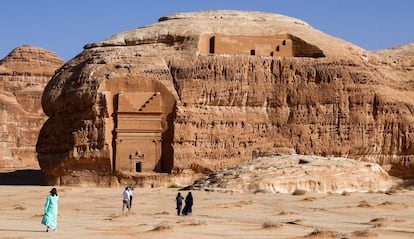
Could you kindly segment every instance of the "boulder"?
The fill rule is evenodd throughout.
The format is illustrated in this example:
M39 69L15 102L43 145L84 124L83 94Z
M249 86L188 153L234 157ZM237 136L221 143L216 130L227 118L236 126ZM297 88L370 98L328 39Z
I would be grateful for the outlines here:
M307 192L312 193L333 193L356 192L383 192L389 190L393 185L393 181L381 166L375 163L363 162L341 157L325 157L305 155L279 155L281 156L263 157L254 159L240 164L236 166L220 170L196 180L189 188L199 190L230 192L267 193L285 193L294 194L300 192L303 194Z

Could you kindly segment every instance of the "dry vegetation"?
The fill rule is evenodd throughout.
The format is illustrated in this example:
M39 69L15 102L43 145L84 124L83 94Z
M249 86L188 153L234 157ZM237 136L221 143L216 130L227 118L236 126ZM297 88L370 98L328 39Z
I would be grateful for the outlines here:
M329 193L325 194L306 193L306 195L278 194L265 193L257 194L251 193L192 191L194 198L193 214L189 216L177 216L175 210L175 199L177 188L136 188L132 212L122 215L122 188L98 188L58 187L60 198L58 224L58 232L53 233L53 238L89 238L93 239L120 238L138 238L154 239L195 238L206 239L215 238L254 239L259 238L268 239L279 238L283 239L318 238L384 238L389 239L412 238L414 234L412 227L414 223L414 191L402 189L391 195L384 193L360 193L354 192L346 195ZM3 213L0 219L0 238L12 238L43 239L48 236L40 222L42 216L44 201L50 189L49 187L1 186L0 195L0 209Z

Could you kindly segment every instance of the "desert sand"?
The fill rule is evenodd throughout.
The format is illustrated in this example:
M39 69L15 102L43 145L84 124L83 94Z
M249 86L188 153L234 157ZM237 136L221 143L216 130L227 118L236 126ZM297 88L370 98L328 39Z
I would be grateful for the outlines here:
M0 218L0 238L146 238L150 239L161 238L389 238L414 238L414 191L407 188L400 188L386 192L365 193L319 194L306 193L301 195L264 193L229 193L209 191L192 191L194 199L193 214L186 216L177 216L175 209L175 198L178 188L135 188L132 209L128 215L122 215L122 188L70 187L57 187L60 198L59 205L58 228L57 232L45 232L45 227L40 223L43 212L43 205L51 187L41 186L0 186L0 207L2 214ZM187 191L181 191L185 197Z

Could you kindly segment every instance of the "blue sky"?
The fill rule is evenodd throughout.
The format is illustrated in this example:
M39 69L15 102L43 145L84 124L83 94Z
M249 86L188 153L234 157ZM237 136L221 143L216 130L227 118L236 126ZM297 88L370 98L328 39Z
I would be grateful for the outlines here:
M0 0L0 59L4 57L14 48L26 44L47 49L53 51L65 60L69 60L82 51L84 44L104 40L117 33L154 23L162 16L172 13L224 9L261 11L281 14L304 20L314 27L328 34L344 39L368 50L384 49L414 41L414 0L396 0L392 1L378 0L216 0L203 1L199 0L73 0L68 1L52 0Z

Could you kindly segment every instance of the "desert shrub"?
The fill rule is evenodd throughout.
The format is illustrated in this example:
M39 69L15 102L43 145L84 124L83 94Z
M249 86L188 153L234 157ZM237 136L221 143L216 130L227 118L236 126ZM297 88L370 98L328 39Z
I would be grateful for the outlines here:
M160 223L155 226L152 230L153 231L159 231L172 230L172 228L169 224L168 222L164 221Z
M379 235L373 232L370 232L367 228L366 230L356 231L352 232L352 235L356 237L364 237L371 238L376 237Z
M308 192L306 190L302 189L295 189L295 191L291 194L294 195L304 195Z
M319 229L315 229L306 237L313 238L345 238L337 232L336 231L326 230Z
M374 219L373 219L368 223L374 226L372 227L382 227L387 226L387 219L385 218L376 218Z
M297 213L296 212L286 211L282 211L278 214L281 215L297 215Z
M385 194L390 195L397 194L397 189L395 188L390 188L389 190L385 191Z
M272 221L267 221L263 223L263 228L269 229L270 228L281 228L284 226L281 223Z
M17 210L26 210L26 207L22 205L16 204L15 206L14 204L14 209Z
M253 193L255 194L260 193L266 193L268 192L264 189L257 189L256 190L255 189Z
M314 201L318 199L314 197L313 197L307 197L302 200L304 201Z
M372 207L368 202L364 200L365 201L361 201L359 205L358 206L358 207L367 208L371 208Z
M170 213L166 211L161 211L163 212L157 212L153 214L155 215L169 215Z
M171 184L167 187L170 188L181 188L181 186L175 183Z

